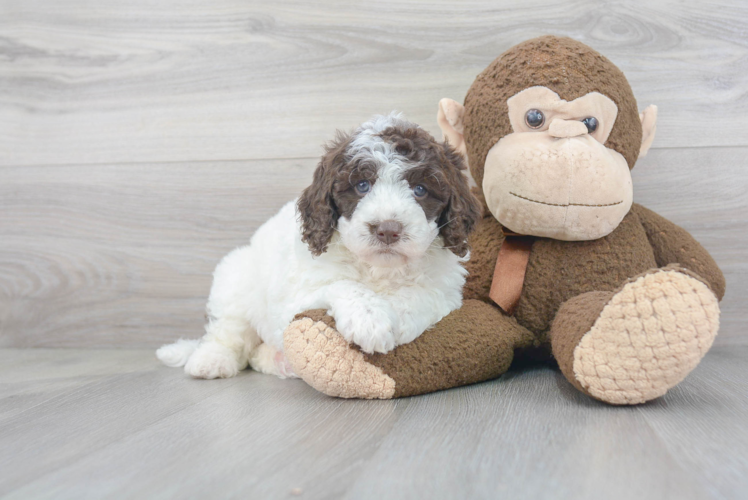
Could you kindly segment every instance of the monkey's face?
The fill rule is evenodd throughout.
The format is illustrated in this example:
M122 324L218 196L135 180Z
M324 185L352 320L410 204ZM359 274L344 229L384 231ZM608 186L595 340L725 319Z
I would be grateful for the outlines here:
M519 92L507 101L512 132L497 142L487 153L482 187L489 210L507 228L518 233L569 241L590 240L605 236L614 230L631 208L633 197L632 179L626 159L618 152L604 146L615 122L618 111L616 104L603 94L592 92L568 103L547 87L532 87Z

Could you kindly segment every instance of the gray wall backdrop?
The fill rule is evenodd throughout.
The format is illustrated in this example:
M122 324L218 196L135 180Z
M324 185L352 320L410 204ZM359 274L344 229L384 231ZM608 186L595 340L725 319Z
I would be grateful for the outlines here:
M349 129L373 114L398 109L437 135L436 104L442 96L462 100L474 77L494 58L518 41L548 33L572 36L598 49L626 72L642 108L654 102L661 110L654 150L634 168L635 199L690 230L713 253L729 281L718 344L745 344L748 217L748 3L741 0L718 2L651 1L634 6L604 1L547 2L447 1L310 2L304 1L66 0L25 2L0 0L0 347L94 347L155 346L180 336L196 337L202 334L203 310L214 266L225 252L247 241L254 229L308 184L322 145L338 128Z

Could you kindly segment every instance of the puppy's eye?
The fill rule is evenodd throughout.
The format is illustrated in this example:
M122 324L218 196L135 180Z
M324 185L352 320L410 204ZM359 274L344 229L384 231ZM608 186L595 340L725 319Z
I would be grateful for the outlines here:
M543 124L545 120L545 116L540 110L536 109L531 109L526 113L525 120L528 127L535 129L540 128Z
M593 132L597 129L598 125L598 120L594 117L588 117L581 121L586 125L589 133Z
M355 185L355 189L357 193L361 196L362 196L369 192L371 188L371 185L370 181L366 180L362 180Z
M423 186L423 185L419 184L413 188L413 192L416 197L417 198L421 198L425 197L428 193L427 189Z

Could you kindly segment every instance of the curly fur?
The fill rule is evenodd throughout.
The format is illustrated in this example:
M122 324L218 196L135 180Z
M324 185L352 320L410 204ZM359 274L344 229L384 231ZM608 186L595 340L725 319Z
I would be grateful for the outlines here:
M339 214L333 200L333 185L337 175L346 163L345 154L352 139L351 136L338 131L335 140L325 146L326 151L314 172L312 184L303 191L297 202L297 207L302 223L302 241L308 244L310 251L317 256L321 255L325 250L335 230Z
M462 265L466 261L468 233L478 218L478 204L469 191L461 158L449 146L439 143L421 129L395 114L373 118L352 134L340 134L329 144L314 174L312 183L296 202L289 203L257 230L250 243L229 253L217 266L207 308L210 319L201 342L182 342L162 347L156 355L169 366L184 365L186 373L199 378L232 377L249 363L257 370L282 376L289 376L283 356L283 332L295 315L306 310L323 308L335 317L339 332L366 352L388 352L398 345L410 342L461 304L466 272ZM397 239L388 242L378 237L376 228L387 221L402 228ZM364 179L368 187L365 193L356 189Z

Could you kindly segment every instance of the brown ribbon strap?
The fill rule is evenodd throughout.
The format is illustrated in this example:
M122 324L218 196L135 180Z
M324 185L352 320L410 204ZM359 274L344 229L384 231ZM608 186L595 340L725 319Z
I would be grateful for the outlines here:
M525 274L534 237L522 236L511 236L507 235L500 248L493 276L489 297L509 315L513 314L519 301L523 286Z

